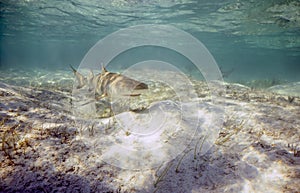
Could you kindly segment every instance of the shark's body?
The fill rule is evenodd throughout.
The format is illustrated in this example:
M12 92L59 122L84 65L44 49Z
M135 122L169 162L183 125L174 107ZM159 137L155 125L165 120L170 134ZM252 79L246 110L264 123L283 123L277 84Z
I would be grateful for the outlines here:
M145 89L148 89L148 85L139 81L130 78L126 76L120 74L107 71L103 66L102 68L102 72L96 75L92 73L86 77L85 77L76 70L71 66L72 69L76 77L77 81L77 89L79 89L85 86L87 86L89 90L89 91L93 91L98 95L101 97L105 97L107 96L111 97L126 96L139 96L141 92L138 92Z

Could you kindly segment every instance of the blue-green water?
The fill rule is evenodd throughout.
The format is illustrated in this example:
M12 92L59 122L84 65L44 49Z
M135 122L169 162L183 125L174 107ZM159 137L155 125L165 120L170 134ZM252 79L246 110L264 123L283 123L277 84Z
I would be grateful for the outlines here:
M15 68L29 69L38 68L52 70L69 68L69 64L78 66L86 53L96 42L115 31L128 27L141 24L165 24L172 25L191 34L202 42L209 50L224 73L225 80L232 81L266 80L267 79L283 81L300 81L300 0L270 0L266 1L254 0L213 0L209 1L195 0L94 0L89 1L79 0L58 1L36 0L1 0L1 58L0 69ZM139 50L132 50L122 54L113 60L111 65L115 65L121 67L128 66L144 59L162 59L177 66L188 74L193 74L194 66L180 55L169 51L150 46Z

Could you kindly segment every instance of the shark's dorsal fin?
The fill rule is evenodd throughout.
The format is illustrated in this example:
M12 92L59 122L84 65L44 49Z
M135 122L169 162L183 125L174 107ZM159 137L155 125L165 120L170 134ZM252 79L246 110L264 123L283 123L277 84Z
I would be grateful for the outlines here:
M103 65L102 63L102 73L108 72L104 66Z

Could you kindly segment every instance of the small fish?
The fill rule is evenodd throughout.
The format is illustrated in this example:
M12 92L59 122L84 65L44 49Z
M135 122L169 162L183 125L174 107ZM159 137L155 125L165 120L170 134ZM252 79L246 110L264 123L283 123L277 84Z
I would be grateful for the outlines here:
M123 75L116 73L110 72L105 69L106 68L102 66L102 70L100 74L94 75L92 71L86 78L75 69L71 66L73 72L76 77L78 85L77 84L77 89L83 88L84 86L88 86L89 91L93 91L94 90L96 94L100 95L100 98L108 96L112 96L116 97L121 96L132 96L132 97L141 95L141 90L143 90L148 89L148 85L142 82L135 80Z

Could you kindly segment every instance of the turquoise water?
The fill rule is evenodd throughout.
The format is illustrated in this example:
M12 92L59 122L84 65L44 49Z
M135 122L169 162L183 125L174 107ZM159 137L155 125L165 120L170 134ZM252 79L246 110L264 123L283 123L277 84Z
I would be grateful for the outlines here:
M79 0L58 1L36 0L1 0L1 58L0 69L46 69L50 71L69 68L69 64L78 66L86 53L96 42L108 35L120 29L141 24L165 24L172 25L191 34L203 43L209 50L224 73L225 80L229 81L244 82L254 80L270 80L281 82L300 81L300 0L270 0L266 1L254 0L213 0L209 1L181 0L93 0L89 1ZM168 50L150 46L137 50L133 50L123 53L112 61L110 65L122 69L144 59L153 59L164 60L177 66L186 73L193 75L195 68L192 63L179 54Z

